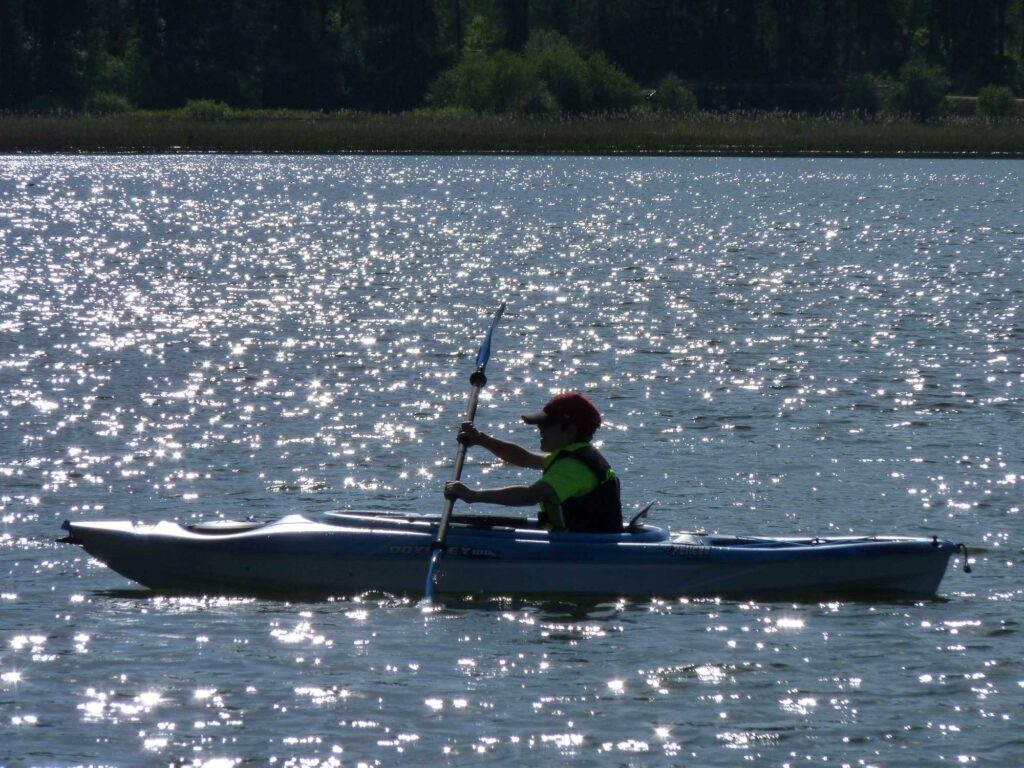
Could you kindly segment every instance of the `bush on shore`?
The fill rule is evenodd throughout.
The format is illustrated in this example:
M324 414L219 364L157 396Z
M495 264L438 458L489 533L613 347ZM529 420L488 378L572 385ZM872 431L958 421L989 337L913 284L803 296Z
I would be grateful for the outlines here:
M506 114L550 117L562 113L574 114L628 111L641 103L639 86L600 52L584 56L564 37L548 29L532 33L522 55L505 50L492 51L468 50L456 64L441 74L431 87L427 103L436 108L470 109L477 114Z
M576 113L585 111L593 101L594 92L591 74L586 61L565 37L548 30L541 30L531 35L524 52L524 60L533 67L538 78L548 90L561 111Z
M627 112L638 106L642 101L642 95L638 84L616 65L609 61L603 53L597 52L587 57L587 62L590 72L590 78L594 93L588 112Z
M463 56L455 66L443 73L432 86L430 100L432 105L444 108L467 109L477 114L489 113L537 116L550 116L558 111L558 106L543 82L523 58L508 51L499 50L491 54L471 52Z
M950 81L941 67L930 65L919 58L909 62L902 67L895 88L893 106L897 112L910 115L919 120L931 120L938 117L943 113L946 95L950 87Z
M988 120L1000 120L1010 117L1014 114L1016 106L1013 93L1009 88L993 85L989 85L980 91L977 102L977 115Z
M84 113L99 116L105 116L121 114L132 111L134 107L127 98L116 93L100 92L93 95L84 103Z
M222 102L211 100L189 100L181 110L181 116L189 119L201 121L219 121L226 120L232 117L233 110L230 106Z
M651 98L654 108L660 112L677 115L695 113L698 109L698 103L695 95L674 73L668 73L658 83L655 91Z

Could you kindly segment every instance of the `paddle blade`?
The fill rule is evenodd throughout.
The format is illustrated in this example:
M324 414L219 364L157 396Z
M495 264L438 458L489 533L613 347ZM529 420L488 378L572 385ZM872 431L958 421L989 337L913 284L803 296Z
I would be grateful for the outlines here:
M432 552L427 574L424 593L424 602L429 605L435 602L435 569L443 554L442 548L437 548Z
M480 346L476 359L476 367L479 372L485 368L490 356L491 348L491 343L494 330L506 307L506 302L502 302L495 314L488 330Z

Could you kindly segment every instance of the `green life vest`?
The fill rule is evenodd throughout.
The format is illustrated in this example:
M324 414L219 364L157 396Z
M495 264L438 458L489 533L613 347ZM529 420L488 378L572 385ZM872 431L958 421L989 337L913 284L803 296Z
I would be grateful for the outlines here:
M606 533L621 533L623 528L620 494L620 481L606 460L594 446L587 444L571 451L561 451L552 459L552 464L565 458L574 458L583 464L597 478L597 484L594 489L581 496L567 499L561 503L561 514L567 530L573 532Z

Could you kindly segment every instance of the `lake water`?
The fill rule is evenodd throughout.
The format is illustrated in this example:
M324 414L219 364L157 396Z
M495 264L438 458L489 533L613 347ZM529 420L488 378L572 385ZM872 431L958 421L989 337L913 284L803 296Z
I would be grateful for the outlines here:
M0 157L0 766L322 766L591 764L595 765L1024 765L1024 582L1024 165L1011 161L477 157L39 157ZM672 600L579 605L477 599L425 614L413 602L376 595L314 603L153 597L57 539L63 519L207 520L362 507L440 512L475 347L498 300L509 299L477 421L484 430L536 447L536 433L517 418L563 388L585 390L604 411L603 449L621 475L629 508L654 499L653 524L749 534L934 534L968 544L976 566L969 576L951 564L938 601L786 603ZM471 484L506 485L530 478L472 453L464 477Z

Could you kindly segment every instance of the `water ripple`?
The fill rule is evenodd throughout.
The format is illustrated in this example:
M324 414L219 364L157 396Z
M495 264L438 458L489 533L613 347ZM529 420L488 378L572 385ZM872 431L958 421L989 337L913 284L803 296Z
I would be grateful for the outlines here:
M1019 659L1022 453L1024 365L1024 183L1014 162L584 158L120 157L0 157L0 556L5 579L0 601L0 762L75 764L102 758L116 764L232 765L272 757L283 765L535 763L555 759L720 765L801 761L888 765L925 752L947 762L1021 763L1021 743L1013 728L1024 699ZM656 499L654 521L677 527L756 533L933 533L965 540L978 551L975 575L948 574L945 601L926 604L738 604L699 600L570 607L494 598L422 616L409 602L378 597L295 605L246 600L149 598L77 551L52 543L62 518L239 518L349 507L436 510L465 396L465 377L484 318L499 298L511 299L477 420L493 433L532 444L518 416L564 387L586 390L606 412L601 444L621 474L628 505ZM511 484L523 476L473 453L466 469L470 482Z

